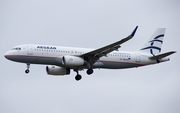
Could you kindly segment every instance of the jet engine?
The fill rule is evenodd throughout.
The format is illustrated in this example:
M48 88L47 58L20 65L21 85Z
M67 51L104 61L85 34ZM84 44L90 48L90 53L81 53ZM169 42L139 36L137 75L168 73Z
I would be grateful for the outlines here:
M62 64L67 67L71 67L80 66L84 65L85 62L83 58L75 56L71 56L67 55L68 56L63 56L62 60Z
M62 67L56 66L46 66L46 70L47 74L52 75L66 75L70 74L70 69Z

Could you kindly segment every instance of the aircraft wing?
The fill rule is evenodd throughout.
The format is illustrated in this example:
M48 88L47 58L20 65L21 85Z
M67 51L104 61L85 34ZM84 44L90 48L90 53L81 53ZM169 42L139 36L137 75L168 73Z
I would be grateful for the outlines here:
M120 45L129 40L134 36L138 27L137 25L136 27L130 35L125 38L121 39L121 40L116 42L100 48L86 53L79 56L82 57L85 59L85 60L90 62L90 64L92 64L97 61L100 57L105 56L109 53L115 50L119 50L117 49L121 47Z

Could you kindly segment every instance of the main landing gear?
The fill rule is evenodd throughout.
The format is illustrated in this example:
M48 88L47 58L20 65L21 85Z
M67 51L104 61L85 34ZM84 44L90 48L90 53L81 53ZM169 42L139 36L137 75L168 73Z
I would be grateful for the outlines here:
M78 73L75 77L76 80L78 81L82 79L82 76L79 74Z
M82 79L82 77L79 73L78 70L73 70L78 74L75 76L75 80L78 81ZM93 69L89 69L85 72L89 75L90 75L94 72Z
M93 69L88 69L86 73L89 75L91 75L93 73Z
M27 74L30 72L29 67L30 69L30 64L27 64L27 69L25 71L26 75Z
M78 70L73 70L78 74L75 76L75 80L78 81L82 79L82 77L79 73Z

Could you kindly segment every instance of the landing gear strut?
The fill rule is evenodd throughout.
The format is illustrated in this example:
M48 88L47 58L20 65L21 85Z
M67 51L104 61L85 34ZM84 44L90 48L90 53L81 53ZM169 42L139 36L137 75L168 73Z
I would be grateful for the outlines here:
M30 69L30 64L27 64L27 69L25 71L26 75L27 74L30 72L29 67Z
M78 70L73 70L78 74L75 76L75 80L78 81L82 79L82 77L79 73Z

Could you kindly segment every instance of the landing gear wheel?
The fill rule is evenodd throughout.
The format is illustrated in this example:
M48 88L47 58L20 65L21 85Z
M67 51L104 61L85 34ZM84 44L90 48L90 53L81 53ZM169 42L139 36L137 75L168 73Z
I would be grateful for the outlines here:
M75 76L75 78L77 81L81 80L82 76L78 74Z
M88 75L91 75L93 73L93 69L88 69L87 72Z
M25 70L25 73L28 74L29 73L29 69Z

